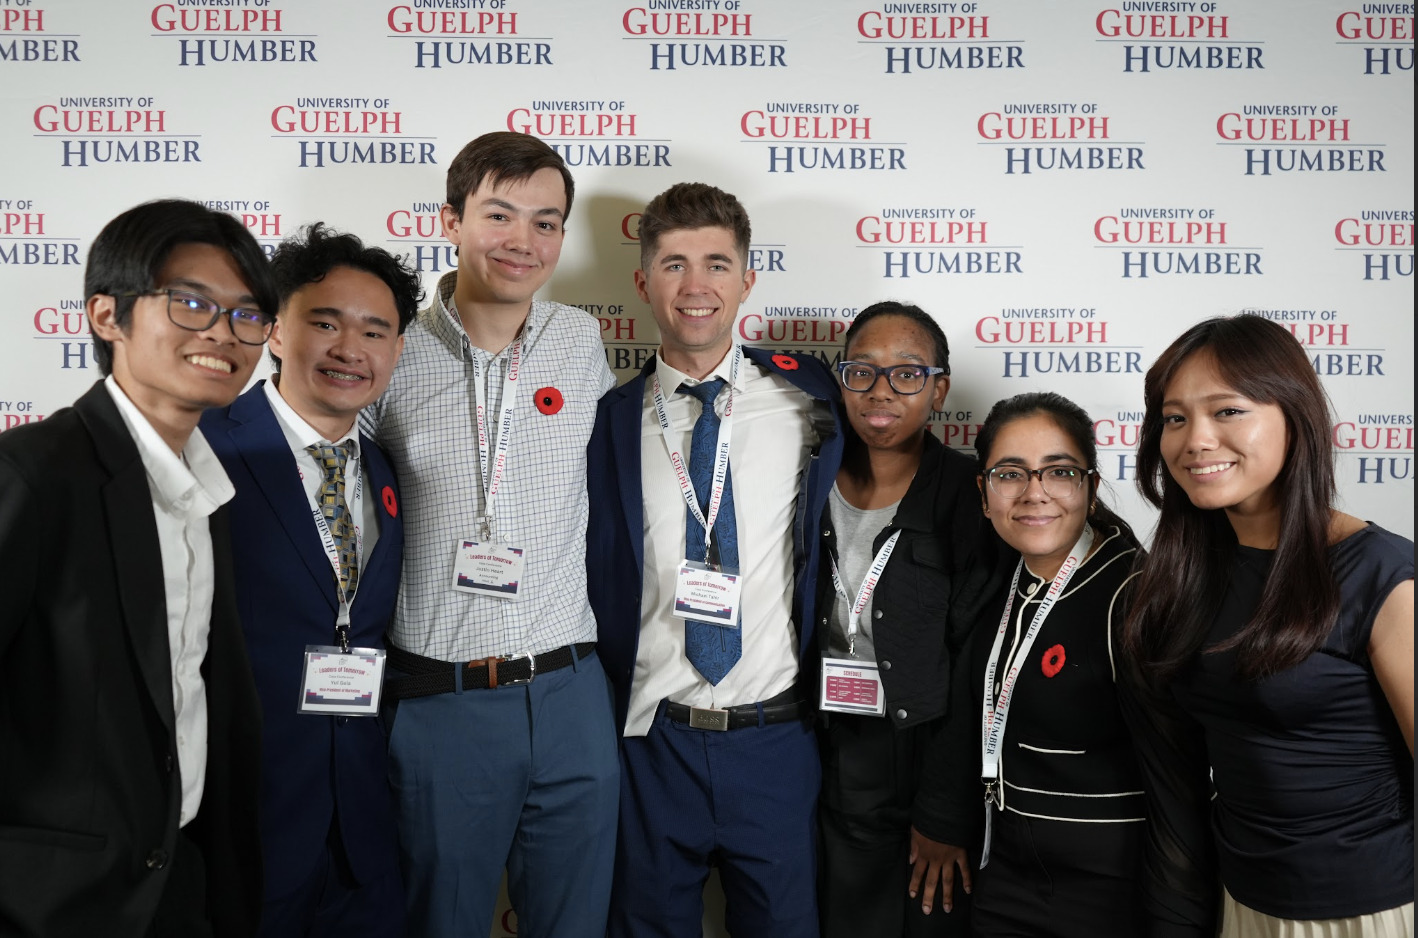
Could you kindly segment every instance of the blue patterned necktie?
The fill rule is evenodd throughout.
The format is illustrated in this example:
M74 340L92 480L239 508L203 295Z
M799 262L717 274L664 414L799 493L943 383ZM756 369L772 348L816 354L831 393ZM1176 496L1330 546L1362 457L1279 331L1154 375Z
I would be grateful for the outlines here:
M356 530L348 508L345 489L345 467L354 447L353 441L348 440L339 445L316 444L306 447L323 470L324 475L317 499L339 551L340 563L339 584L347 601L352 599L357 588L359 575Z
M721 419L714 410L714 400L726 382L721 377L690 387L681 385L679 391L697 398L702 406L702 413L694 426L689 457L689 475L702 513L707 514ZM742 652L741 629L703 621L685 619L686 656L698 672L713 685L717 685L740 659ZM724 492L712 532L712 543L719 565L736 570L740 567L731 476L726 475ZM705 558L705 530L687 506L685 507L687 559L698 561Z

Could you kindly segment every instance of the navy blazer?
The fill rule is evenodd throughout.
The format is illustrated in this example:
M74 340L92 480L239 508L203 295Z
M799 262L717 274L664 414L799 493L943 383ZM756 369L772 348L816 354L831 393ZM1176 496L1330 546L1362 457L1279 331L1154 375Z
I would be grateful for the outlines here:
M590 511L587 538L588 594L598 622L598 653L615 689L617 726L624 732L641 627L641 603L644 560L641 443L645 384L657 365L653 355L637 377L608 392L599 403L596 422L588 446L588 483ZM803 472L793 528L794 568L793 620L798 629L798 654L808 677L818 658L814 631L815 579L819 564L819 522L840 463L843 444L840 393L831 371L812 356L775 354L767 350L744 347L746 357L769 372L778 375L812 397L830 404L834 427L813 452Z
M385 739L377 718L297 714L305 645L334 645L339 590L313 520L290 447L260 382L226 408L206 411L200 425L236 488L230 514L239 614L264 714L260 816L268 901L288 896L309 876L323 849L337 807L343 843L356 880L363 883L397 867L398 855L392 796L388 787ZM380 531L373 549L364 559L351 621L350 646L380 648L394 613L400 579L403 536L395 475L382 452L369 438L361 436L362 465L369 483L363 496L379 508Z

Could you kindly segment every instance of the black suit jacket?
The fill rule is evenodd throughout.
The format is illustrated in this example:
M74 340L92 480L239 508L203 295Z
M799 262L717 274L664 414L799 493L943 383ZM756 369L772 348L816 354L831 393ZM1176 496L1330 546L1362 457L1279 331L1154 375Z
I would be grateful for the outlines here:
M44 421L0 434L0 793L0 934L7 936L99 935L144 937L167 881L178 828L181 791L176 755L170 660L160 547L146 474L134 441L108 391L98 383L76 402ZM236 612L225 510L210 516L216 574L208 653L202 668L209 707L207 775L199 813L185 830L206 857L208 912L217 936L254 935L260 910L260 861L256 830L260 713Z

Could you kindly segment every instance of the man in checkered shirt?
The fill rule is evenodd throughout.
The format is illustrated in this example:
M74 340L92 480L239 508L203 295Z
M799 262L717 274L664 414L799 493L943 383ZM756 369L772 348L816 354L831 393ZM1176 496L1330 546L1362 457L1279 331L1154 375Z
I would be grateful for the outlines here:
M441 218L447 238L458 248L458 269L442 277L431 303L407 330L405 350L385 395L362 415L363 428L385 449L399 474L405 526L404 577L391 630L384 706L409 906L409 933L430 938L488 934L503 867L523 938L603 936L613 863L619 778L617 742L607 681L595 652L596 622L586 596L585 535L588 516L585 451L600 396L613 385L596 321L581 310L532 298L556 269L575 186L560 156L534 136L499 131L474 139L452 161Z

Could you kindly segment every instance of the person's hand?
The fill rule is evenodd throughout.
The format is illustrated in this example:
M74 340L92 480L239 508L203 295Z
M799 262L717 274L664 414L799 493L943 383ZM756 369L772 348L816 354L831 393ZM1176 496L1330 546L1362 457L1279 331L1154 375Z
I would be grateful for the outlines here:
M941 888L941 905L948 914L952 908L955 871L958 866L961 883L967 894L971 892L971 879L967 851L963 848L941 843L927 838L912 825L909 862L914 864L908 889L910 897L915 898L924 890L922 897L922 912L929 915L933 908L938 880Z

